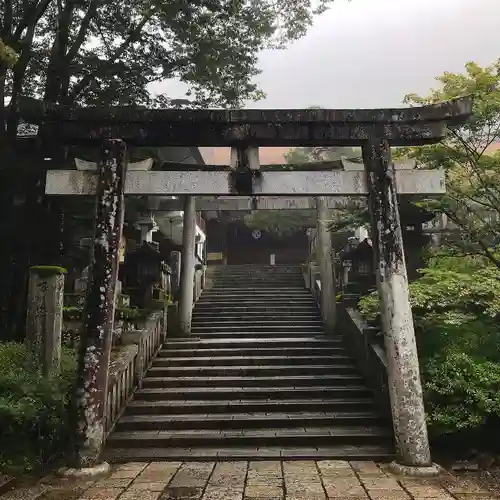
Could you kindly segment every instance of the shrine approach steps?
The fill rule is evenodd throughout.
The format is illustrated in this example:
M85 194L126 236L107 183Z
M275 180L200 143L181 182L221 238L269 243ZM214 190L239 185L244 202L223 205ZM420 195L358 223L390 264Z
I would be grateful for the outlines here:
M212 268L213 286L203 292L193 311L192 336L187 339L170 339L162 348L108 440L103 458L112 462L168 460L201 460L306 459L385 460L393 457L393 435L390 421L380 415L371 392L365 384L352 358L345 348L342 335L326 335L320 313L310 292L305 290L300 267L237 265Z

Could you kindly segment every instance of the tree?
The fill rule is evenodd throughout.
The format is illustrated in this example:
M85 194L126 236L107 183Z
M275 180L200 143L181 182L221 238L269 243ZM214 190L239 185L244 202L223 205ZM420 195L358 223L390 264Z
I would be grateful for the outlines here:
M500 342L499 326L500 304L500 282L498 278L498 269L482 256L447 257L430 258L419 279L410 284L410 295L422 373L428 423L433 437L456 434L463 448L470 447L472 441L477 448L479 436L487 440L479 445L491 445L491 433L495 427L495 419L500 418L500 394L497 387L500 382ZM361 299L358 305L361 313L372 322L379 315L379 298L376 292Z
M262 94L252 79L259 72L256 66L258 52L265 48L283 48L288 41L303 37L315 16L324 11L334 0L221 0L176 0L168 2L157 0L131 0L127 2L95 0L1 0L0 5L0 36L4 45L0 46L0 135L6 123L11 137L15 136L17 125L16 105L21 95L41 97L48 101L69 104L100 104L166 106L171 104L169 94L153 97L148 86L152 83L175 77L190 85L191 103L202 106L237 106L243 99L259 99ZM8 109L3 106L6 95L11 97L11 105ZM12 57L16 52L18 56L14 63Z
M399 150L397 155L415 158L429 168L444 168L446 176L447 194L438 199L425 201L420 205L437 213L443 213L460 229L460 237L448 243L449 249L461 254L478 253L487 257L496 267L500 269L500 258L497 251L500 239L500 151L494 151L500 141L500 60L492 65L484 68L473 62L466 63L464 74L445 73L436 79L442 85L424 98L413 94L406 96L405 102L411 105L420 105L447 100L468 94L474 98L473 117L462 126L449 131L444 141L434 145Z
M244 99L259 99L263 95L252 79L257 73L257 54L264 48L282 48L289 41L303 36L315 16L325 10L334 0L173 0L168 2L157 0L104 1L100 0L0 0L0 150L2 157L0 168L0 205L3 217L2 230L4 237L0 250L0 320L3 332L14 330L24 322L24 300L28 266L43 263L58 263L64 213L63 201L44 197L45 157L52 157L56 164L64 159L63 147L49 153L36 148L28 148L30 157L20 160L15 140L19 130L18 104L23 97L35 97L49 103L71 105L123 105L161 107L177 107L183 104L172 101L168 91L159 97L152 94L150 84L175 77L190 86L189 106L237 107ZM10 318L3 323L4 314Z

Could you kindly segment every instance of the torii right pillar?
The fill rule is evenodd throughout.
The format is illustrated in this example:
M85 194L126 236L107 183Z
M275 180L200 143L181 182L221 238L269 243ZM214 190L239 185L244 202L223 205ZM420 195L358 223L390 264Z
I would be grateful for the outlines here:
M392 416L397 452L397 460L393 465L402 470L413 469L423 471L427 468L429 475L440 470L432 464L427 430L416 342L410 300L406 265L404 255L402 234L390 146L386 140L371 140L363 146L363 159L366 173L372 229L372 239L376 262L377 283L380 300L380 309L388 367L387 372Z

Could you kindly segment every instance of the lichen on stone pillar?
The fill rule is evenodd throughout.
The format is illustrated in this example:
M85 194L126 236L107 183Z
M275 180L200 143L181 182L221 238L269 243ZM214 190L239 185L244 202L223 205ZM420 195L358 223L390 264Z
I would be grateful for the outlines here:
M33 354L35 360L43 374L48 376L57 375L60 370L62 319L65 269L58 266L32 266L30 270L28 293L26 332L26 344Z
M85 305L83 334L80 342L78 372L73 409L73 415L76 434L72 465L79 468L92 467L99 463L99 458L105 438L106 407L109 361L112 342L115 300L114 299L116 284L120 242L123 224L124 198L124 185L126 170L126 147L124 141L113 139L103 141L98 173L97 200L97 208L95 222L95 233L89 286Z
M372 141L363 146L363 156L366 172L372 227L372 237L376 262L377 282L380 300L381 318L388 364L388 380L397 452L397 462L403 465L417 467L428 467L432 465L429 446L415 335L410 301L407 275L393 166L391 162L390 147L386 141Z

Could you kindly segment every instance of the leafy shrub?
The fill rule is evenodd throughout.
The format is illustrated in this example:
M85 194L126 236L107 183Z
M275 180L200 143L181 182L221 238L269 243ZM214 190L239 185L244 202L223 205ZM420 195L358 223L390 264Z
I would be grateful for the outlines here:
M70 390L76 370L76 362L74 352L63 348L60 376L49 378L43 377L37 369L30 353L22 343L0 343L0 437L2 445L0 449L0 468L4 470L31 471L41 469L61 452L68 437L67 420L67 406Z
M429 428L432 436L441 436L467 432L472 435L485 429L491 421L500 418L500 275L497 269L473 258L446 257L429 260L429 267L421 271L421 278L410 284L410 294L420 361ZM366 318L373 321L379 316L379 298L375 293L360 299L359 309Z

